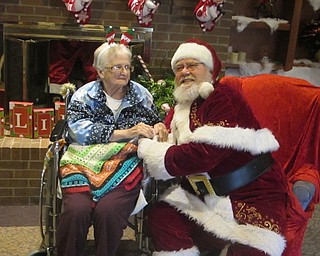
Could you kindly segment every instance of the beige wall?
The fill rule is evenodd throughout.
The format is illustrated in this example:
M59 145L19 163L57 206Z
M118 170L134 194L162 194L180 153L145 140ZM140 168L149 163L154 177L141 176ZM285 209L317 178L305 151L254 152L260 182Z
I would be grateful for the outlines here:
M204 40L212 44L216 49L221 59L225 61L227 57L227 48L229 41L231 11L234 0L227 0L224 9L226 13L211 32L204 33L200 28L198 22L195 18L193 12L198 1L182 0L161 0L161 4L154 16L152 26L154 30L153 34L151 54L151 60L148 66L151 73L156 79L161 78L165 72L170 66L170 59L178 44L190 38L196 38ZM66 10L63 0L1 0L0 5L0 22L52 22L60 24L75 24L75 20L71 13ZM91 6L92 10L90 24L134 27L139 26L136 17L130 10L127 4L128 0L93 0Z

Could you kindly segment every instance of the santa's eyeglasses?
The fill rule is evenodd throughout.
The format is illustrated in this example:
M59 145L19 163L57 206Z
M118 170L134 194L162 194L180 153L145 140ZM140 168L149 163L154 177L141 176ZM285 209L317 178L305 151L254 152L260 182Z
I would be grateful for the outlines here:
M204 64L200 62L193 62L191 63L186 63L183 65L178 65L173 68L174 73L179 73L183 71L185 67L188 71L190 71L191 72L195 70L200 64Z
M109 67L105 67L104 69L110 70L114 72L120 72L124 70L128 72L128 71L133 72L134 70L134 66L128 65L116 65Z

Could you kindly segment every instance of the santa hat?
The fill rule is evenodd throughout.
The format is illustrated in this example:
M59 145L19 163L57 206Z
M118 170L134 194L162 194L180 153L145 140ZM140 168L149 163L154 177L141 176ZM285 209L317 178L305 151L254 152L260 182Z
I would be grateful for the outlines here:
M173 56L171 62L171 66L173 70L175 65L179 60L187 58L191 58L195 59L204 64L212 71L212 77L215 82L221 70L222 66L221 62L216 53L215 49L210 45L205 42L201 41L197 39L191 39L186 42L180 45Z

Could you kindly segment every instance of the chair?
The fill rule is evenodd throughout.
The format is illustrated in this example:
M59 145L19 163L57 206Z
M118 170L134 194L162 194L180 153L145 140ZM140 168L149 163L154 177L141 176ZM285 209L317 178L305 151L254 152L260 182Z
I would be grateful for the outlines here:
M261 125L271 130L279 142L280 146L279 150L273 153L273 157L277 160L283 169L288 179L288 190L289 196L286 237L287 241L287 246L283 254L289 256L297 256L301 255L302 242L308 221L312 216L315 204L319 202L319 192L320 180L319 176L320 168L319 164L320 146L320 88L312 85L304 80L276 75L267 74L241 78L235 77L225 77L220 80L221 84L235 83L242 87L244 95ZM303 198L299 198L301 191L310 193L311 197L307 207L303 201ZM310 185L310 192L305 185Z
M58 176L60 165L60 160L67 148L68 143L65 141L67 137L67 124L66 120L59 120L52 131L50 137L51 144L49 146L44 162L44 166L41 177L41 181L39 207L39 223L42 240L39 249L28 255L31 256L51 256L55 255L56 241L56 233L59 216L61 211L62 201L61 189L60 189ZM146 216L144 209L143 209L133 214L133 218L128 220L128 226L134 230L136 240L140 256L144 256L151 255L151 251L149 242L149 238L146 233L146 229L144 224L145 214ZM142 187L144 195L147 197L149 204L155 201L158 195L157 187L144 171L144 177L142 181ZM70 90L68 90L65 99L65 104L67 107L72 95ZM65 112L66 117L67 112Z

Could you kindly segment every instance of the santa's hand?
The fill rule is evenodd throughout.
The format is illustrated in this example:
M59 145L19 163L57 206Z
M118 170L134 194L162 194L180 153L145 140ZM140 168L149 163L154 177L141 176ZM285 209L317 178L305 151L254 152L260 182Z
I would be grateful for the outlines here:
M149 155L147 154L151 154L152 149L158 146L156 145L160 143L155 140L154 140L146 138L140 138L138 142L138 157L142 159L143 159Z
M153 177L158 180L165 180L173 178L167 171L165 167L164 160L167 149L173 145L169 143L155 141L150 139L143 138L139 140L138 149L138 157L144 160L144 165L146 168L151 177Z
M161 142L164 142L168 140L168 130L167 130L165 125L164 124L160 122L160 123L155 124L154 127L154 132L157 137L157 140Z

